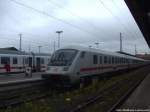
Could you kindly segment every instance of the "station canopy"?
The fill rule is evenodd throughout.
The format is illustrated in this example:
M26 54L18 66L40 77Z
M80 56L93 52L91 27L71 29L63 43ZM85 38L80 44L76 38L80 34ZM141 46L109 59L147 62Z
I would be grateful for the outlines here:
M126 3L132 14L140 29L144 37L147 42L149 47L150 47L150 0L125 0Z

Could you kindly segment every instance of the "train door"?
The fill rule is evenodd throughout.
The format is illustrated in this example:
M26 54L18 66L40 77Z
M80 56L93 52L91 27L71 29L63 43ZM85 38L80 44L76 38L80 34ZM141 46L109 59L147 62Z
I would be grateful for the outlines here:
M32 57L29 57L29 67L32 67Z
M41 71L41 58L37 57L36 60L36 71Z

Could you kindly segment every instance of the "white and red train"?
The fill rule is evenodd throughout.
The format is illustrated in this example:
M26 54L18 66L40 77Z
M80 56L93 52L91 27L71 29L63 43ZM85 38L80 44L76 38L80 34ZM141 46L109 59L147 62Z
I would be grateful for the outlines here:
M8 50L1 50L0 48L0 73L4 73L8 72L7 69L6 65L9 65L9 71L10 73L17 72L24 72L26 67L31 67L33 71L45 71L47 69L47 65L50 59L50 54L45 54L31 53L27 53L18 51Z
M85 78L97 75L101 76L100 75L103 73L115 71L132 68L140 66L146 63L146 61L142 59L127 55L118 53L102 51L102 50L91 48L87 48L79 46L67 46L69 47L62 48L56 51L55 51L50 60L50 63L48 64L48 68L45 74L42 75L43 78L48 79L51 81L60 83L71 84L75 84L79 82Z

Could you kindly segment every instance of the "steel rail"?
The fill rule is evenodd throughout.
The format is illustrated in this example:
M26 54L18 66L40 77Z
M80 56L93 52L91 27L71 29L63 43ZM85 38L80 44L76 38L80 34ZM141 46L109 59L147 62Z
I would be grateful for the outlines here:
M83 110L90 105L94 104L96 102L102 98L104 97L102 96L106 93L107 94L110 89L112 90L116 88L119 84L118 83L120 82L116 83L108 87L103 90L101 90L97 96L93 96L92 98L86 98L88 99L84 101L86 102L81 102L81 103L74 106L69 109L64 110L62 111L69 112L79 112ZM147 76L145 75L141 80L137 81L135 85L130 88L118 101L118 102L113 105L108 111L109 112L114 112L116 108L118 108L121 104L122 106L122 104L129 96L141 83L145 78Z
M44 96L43 94L41 95L37 95L36 97L35 93L39 94L40 93L45 90L45 85L44 87L45 81L43 80L37 79L39 80L31 80L25 81L15 82L4 84L0 84L0 108L4 108L10 106L20 104L30 100L40 98ZM25 98L26 97L28 98Z

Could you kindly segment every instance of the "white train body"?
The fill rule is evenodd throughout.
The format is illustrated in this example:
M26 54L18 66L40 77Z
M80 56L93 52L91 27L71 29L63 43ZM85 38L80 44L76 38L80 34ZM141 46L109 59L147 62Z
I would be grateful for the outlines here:
M98 49L89 48L85 48L80 46L70 46L63 48L56 51L52 56L49 65L48 63L48 68L45 74L42 75L43 78L46 78L50 80L52 79L55 82L59 82L63 80L64 82L65 83L70 84L74 83L79 82L81 78L96 75L101 75L102 73L116 71L118 70L131 68L136 67L142 65L145 61L142 59L137 58L132 56L116 53L103 51Z
M0 73L6 73L7 71L5 67L6 62L8 65L9 63L10 69L10 73L17 72L24 72L26 67L30 67L33 69L31 70L38 71L45 71L47 69L47 65L50 59L50 55L46 54L42 54L26 53L18 51L4 50L0 50Z

